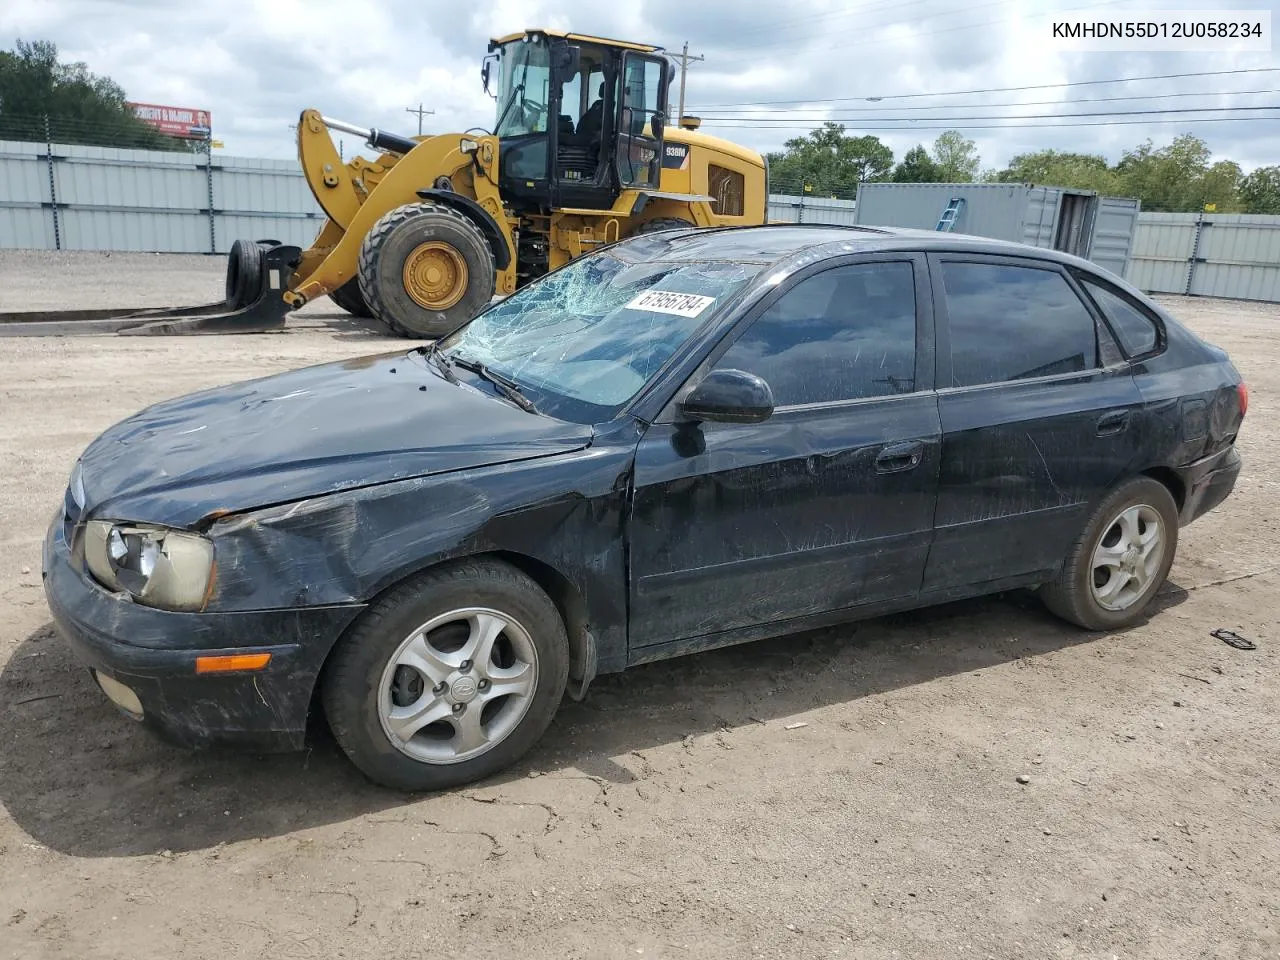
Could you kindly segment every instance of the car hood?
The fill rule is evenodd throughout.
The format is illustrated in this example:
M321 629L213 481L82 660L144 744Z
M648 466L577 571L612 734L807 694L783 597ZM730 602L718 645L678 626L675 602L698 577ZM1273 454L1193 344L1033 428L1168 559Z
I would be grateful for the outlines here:
M82 515L191 527L212 514L221 515L379 483L572 451L586 446L592 435L592 427L525 412L481 387L446 382L416 353L398 352L314 366L190 394L151 406L107 429L81 455Z

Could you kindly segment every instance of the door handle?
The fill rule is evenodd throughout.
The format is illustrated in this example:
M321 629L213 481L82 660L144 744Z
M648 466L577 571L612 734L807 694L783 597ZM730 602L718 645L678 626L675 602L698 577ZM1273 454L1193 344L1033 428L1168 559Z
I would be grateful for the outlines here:
M884 448L875 459L875 468L878 473L892 473L901 472L912 469L918 466L922 460L924 449L924 443L918 440L893 444Z
M1097 436L1104 436L1113 435L1124 431L1128 425L1130 414L1128 410L1118 410L1102 414L1097 423Z

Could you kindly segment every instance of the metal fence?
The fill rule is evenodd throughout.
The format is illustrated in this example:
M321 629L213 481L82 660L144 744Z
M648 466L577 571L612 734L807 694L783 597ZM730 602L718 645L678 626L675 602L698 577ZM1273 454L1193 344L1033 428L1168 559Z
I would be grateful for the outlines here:
M855 201L830 198L819 198L802 195L798 196L771 194L768 199L767 216L768 220L798 223L815 223L849 225L855 225Z
M226 253L235 239L272 239L306 248L312 241L324 219L295 161L287 161L0 140L0 248L206 253ZM1143 212L1139 216L1125 277L1137 287L1152 292L1280 302L1280 216ZM770 221L854 225L856 201L772 193L767 204Z
M226 253L235 239L272 239L305 247L312 242L324 219L296 163L285 161L0 140L0 248L137 251L183 253Z
M1136 286L1147 291L1259 301L1280 302L1280 216L1202 213L1141 213L1125 278Z

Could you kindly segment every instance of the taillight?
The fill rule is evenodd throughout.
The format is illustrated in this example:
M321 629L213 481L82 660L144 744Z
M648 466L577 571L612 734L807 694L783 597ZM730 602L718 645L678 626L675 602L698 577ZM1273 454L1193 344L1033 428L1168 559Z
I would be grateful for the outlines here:
M1247 385L1243 381L1238 384L1237 388L1239 400L1239 405L1240 415L1243 419L1247 411L1249 398Z

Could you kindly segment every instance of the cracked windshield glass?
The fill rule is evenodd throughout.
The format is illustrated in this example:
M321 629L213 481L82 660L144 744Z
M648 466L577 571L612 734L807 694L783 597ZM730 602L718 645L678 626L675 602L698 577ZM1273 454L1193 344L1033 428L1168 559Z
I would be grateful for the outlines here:
M477 362L515 382L541 413L583 423L607 420L640 391L689 336L758 272L761 265L718 262L648 262L631 264L608 254L577 260L495 306L440 343L441 349L454 360Z

